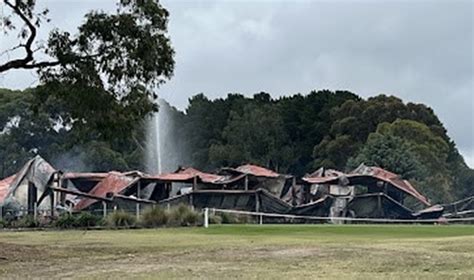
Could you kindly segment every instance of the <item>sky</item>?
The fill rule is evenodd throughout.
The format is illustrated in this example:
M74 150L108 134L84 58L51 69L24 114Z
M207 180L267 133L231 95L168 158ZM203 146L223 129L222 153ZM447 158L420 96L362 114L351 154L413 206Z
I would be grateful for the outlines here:
M424 103L433 108L446 127L469 165L474 168L474 74L473 25L474 1L356 1L265 1L261 0L243 1L168 1L160 1L170 11L169 34L176 52L176 66L173 78L159 89L159 95L178 108L183 109L187 106L188 98L201 92L212 98L222 97L229 93L241 93L249 96L261 91L269 92L274 98L297 93L307 94L314 89L349 90L365 98L383 93L400 97L406 102ZM74 32L76 27L82 22L84 14L92 9L115 10L115 0L66 0L38 1L39 8L47 6L50 11L51 22L44 25L45 31L40 32L39 38L46 38L48 29L58 27ZM20 89L36 85L38 80L34 72L19 70L0 75L0 87ZM0 49L10 46L16 41L14 37L1 37Z

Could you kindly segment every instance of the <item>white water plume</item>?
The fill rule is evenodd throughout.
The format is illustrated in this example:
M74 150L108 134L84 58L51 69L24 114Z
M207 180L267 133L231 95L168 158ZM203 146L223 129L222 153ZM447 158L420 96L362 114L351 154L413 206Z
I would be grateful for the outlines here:
M149 118L147 125L146 158L146 172L152 174L156 174L168 172L172 172L180 165L186 164L185 155L185 148L182 140L177 132L175 117L179 112L162 99L159 99L159 111Z

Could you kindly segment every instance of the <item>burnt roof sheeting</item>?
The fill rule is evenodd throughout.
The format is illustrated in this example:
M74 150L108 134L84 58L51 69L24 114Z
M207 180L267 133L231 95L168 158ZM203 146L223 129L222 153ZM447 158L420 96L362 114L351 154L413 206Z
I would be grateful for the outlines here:
M329 180L335 180L345 175L343 172L332 169L326 169L322 167L310 174L302 178L303 181L313 184L320 184L328 181Z
M173 205L188 204L192 203L195 208L207 208L230 209L254 212L256 209L256 199L259 198L259 211L268 213L289 214L313 216L327 215L333 199L329 196L317 201L303 205L294 207L263 189L245 191L241 190L232 191L226 190L204 190L196 191L167 199L157 202L161 205Z
M198 182L208 184L226 184L234 182L244 177L235 177L231 178L227 176L219 175L208 173L206 173L191 167L186 168L180 168L173 173L169 173L161 174L153 176L145 176L144 179L149 179L167 182L184 182L189 183L193 182L196 177Z
M396 201L390 197L382 193L371 193L354 197L348 204L346 208L349 212L354 214L356 218L376 218L399 219L413 219L412 211ZM381 209L379 209L379 201L381 204Z
M351 173L358 175L365 175L372 176L388 183L413 196L426 205L430 205L428 199L418 192L407 180L403 180L399 175L393 173L378 167L369 167L362 164Z
M349 185L363 185L370 184L377 185L377 181L382 181L412 196L424 204L428 206L430 205L428 199L421 194L406 180L401 179L399 175L393 173L378 167L368 167L363 164L349 174L336 177L335 176L323 177L306 177L302 178L303 181L310 184L337 184L341 179L348 180Z
M34 184L39 190L44 191L52 181L54 174L57 172L48 162L38 155L32 159L28 161L16 175L14 180L11 182L7 196L7 197L13 194L15 191L25 179Z
M251 175L257 177L270 178L274 178L274 179L283 177L286 178L291 178L294 176L288 175L280 174L271 170L257 165L247 164L243 165L236 168L228 168L230 167L221 168L221 172L228 173L247 175Z
M441 205L445 208L445 212L444 216L449 217L474 217L474 196L472 196L464 199L447 204Z
M440 205L433 205L433 206L423 209L417 212L413 213L413 216L419 219L436 219L440 217L443 213L444 209L444 207Z
M11 184L14 180L16 176L16 174L13 175L8 177L0 181L0 204L2 204L6 197L9 191L10 186Z
M294 206L291 211L291 214L297 215L318 216L327 216L329 215L329 211L333 201L333 197L329 196L325 196L325 197L310 203Z
M237 167L235 170L241 173L246 174L252 175L258 177L278 178L281 175L269 169L260 166L248 164Z
M122 175L121 173L112 172L94 187L89 193L91 195L106 198L108 193L117 194L123 191L134 183L140 179L138 178L134 178ZM75 205L74 209L75 211L82 210L94 204L98 200L87 198L83 198Z
M85 172L87 173L79 172L67 172L62 175L62 179L68 180L81 179L97 180L101 180L108 176L110 174L108 173L97 173Z
M333 169L327 169L323 167L320 168L307 176L304 177L309 178L318 178L316 177L326 178L330 177L335 178L340 176L345 175L343 172Z
M234 191L212 190L199 190L170 198L165 200L159 201L159 204L164 205L168 205L190 204L192 201L192 205L197 208L203 208L207 207L211 208L226 209L249 211L255 211L256 195L256 191Z

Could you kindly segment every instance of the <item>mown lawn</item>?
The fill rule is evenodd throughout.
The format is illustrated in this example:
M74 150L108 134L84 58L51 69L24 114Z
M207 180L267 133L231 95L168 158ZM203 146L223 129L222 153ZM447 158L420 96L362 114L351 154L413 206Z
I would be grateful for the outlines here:
M125 279L136 278L143 279L193 278L202 279L317 279L474 279L474 226L408 226L350 225L342 226L320 225L246 225L214 226L208 229L193 228L136 230L9 232L0 232L0 278L24 278Z

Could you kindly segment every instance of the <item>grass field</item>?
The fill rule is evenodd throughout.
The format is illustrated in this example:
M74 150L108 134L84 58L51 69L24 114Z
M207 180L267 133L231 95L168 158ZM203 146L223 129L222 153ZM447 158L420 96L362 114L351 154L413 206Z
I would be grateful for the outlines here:
M222 225L209 228L190 228L143 230L64 231L18 232L0 232L0 278L37 278L118 279L143 278L148 279L163 278L233 279L237 278L250 279L436 279L474 279L474 226L396 226L354 225L342 226L320 225L238 225L226 226Z

